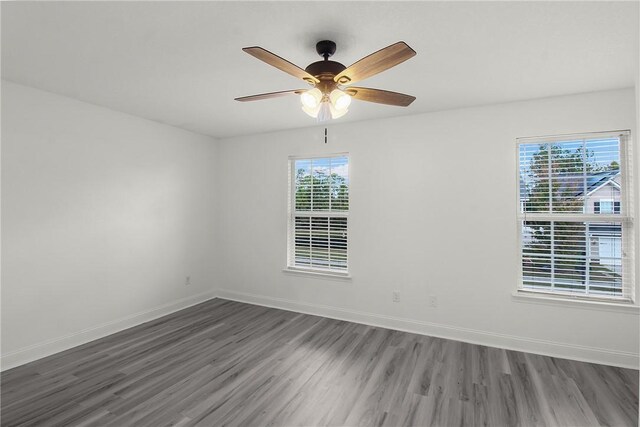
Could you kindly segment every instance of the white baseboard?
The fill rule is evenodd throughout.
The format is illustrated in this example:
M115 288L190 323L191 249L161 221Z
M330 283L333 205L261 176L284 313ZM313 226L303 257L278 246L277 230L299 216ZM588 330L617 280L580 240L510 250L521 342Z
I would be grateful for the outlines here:
M409 332L488 346L608 365L637 369L640 364L640 356L636 353L615 351L611 350L508 335L396 317L290 300L227 290L215 290L192 296L142 312L76 332L68 335L30 346L0 356L0 366L2 371L69 349L192 306L216 297L281 309Z
M0 370L4 371L71 348L75 347L123 330L158 318L200 303L215 297L216 291L210 291L188 297L141 312L92 327L64 336L33 345L0 356Z
M532 353L594 363L638 369L640 364L640 358L638 353L626 352L557 342L495 333L403 318L345 309L341 308L227 290L218 289L217 296L221 298L331 318L425 335L449 339L487 346Z

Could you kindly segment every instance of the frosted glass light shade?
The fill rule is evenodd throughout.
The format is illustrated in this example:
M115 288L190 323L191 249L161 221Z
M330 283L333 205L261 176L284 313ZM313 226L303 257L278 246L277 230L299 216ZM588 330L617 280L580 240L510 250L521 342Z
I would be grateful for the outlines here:
M339 111L346 110L349 106L351 102L351 98L349 95L338 89L334 89L330 95L330 100L335 109Z
M314 88L302 93L300 96L301 102L304 106L310 109L314 109L320 105L322 98L322 92L318 88Z
M323 122L342 117L348 112L348 107L351 102L351 97L342 91L338 89L333 90L328 96L324 95L317 87L304 92L299 96L302 104L302 110L311 117L316 118L319 122Z
M337 119L343 116L348 112L348 108L346 108L339 110L333 106L334 105L329 104L331 114L331 118L333 119Z

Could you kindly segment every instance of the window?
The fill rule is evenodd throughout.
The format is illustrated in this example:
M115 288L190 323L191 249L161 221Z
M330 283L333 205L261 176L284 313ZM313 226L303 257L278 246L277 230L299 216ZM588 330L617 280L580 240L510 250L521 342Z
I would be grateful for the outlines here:
M349 202L349 157L343 154L326 157L290 158L290 200L288 234L288 268L346 275L348 267L348 224Z
M541 138L522 138L518 140L519 172L519 209L521 282L520 291L541 292L580 297L633 300L633 238L630 197L632 193L627 175L629 162L627 151L629 132L620 132Z
M614 201L611 199L602 199L598 202L594 202L599 205L599 211L598 213L606 214L610 214L614 213L614 209L613 205Z
M613 213L620 214L620 201L616 201L611 199L602 199L599 201L594 202L594 213L598 214L601 213L605 213L609 214Z

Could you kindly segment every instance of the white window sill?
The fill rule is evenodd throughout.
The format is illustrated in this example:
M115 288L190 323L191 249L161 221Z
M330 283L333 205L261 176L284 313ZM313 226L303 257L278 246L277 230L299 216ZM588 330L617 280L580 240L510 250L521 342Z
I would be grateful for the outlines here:
M352 277L347 273L338 272L330 271L324 271L307 269L290 267L285 267L282 271L285 273L290 274L309 277L313 277L325 279L334 279L350 281Z
M512 293L512 297L514 301L524 303L530 303L560 306L568 306L585 309L589 309L627 313L638 315L640 314L640 306L628 300L615 301L611 301L573 297L539 292L518 290Z

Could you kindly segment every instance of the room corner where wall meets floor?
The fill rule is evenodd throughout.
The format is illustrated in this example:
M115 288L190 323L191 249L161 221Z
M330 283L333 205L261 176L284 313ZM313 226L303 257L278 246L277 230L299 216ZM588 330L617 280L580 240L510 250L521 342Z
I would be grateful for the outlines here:
M213 170L217 141L212 138L40 90L2 80L2 369L6 369L92 340L210 298L216 269L207 257L214 252L215 232L215 178Z

